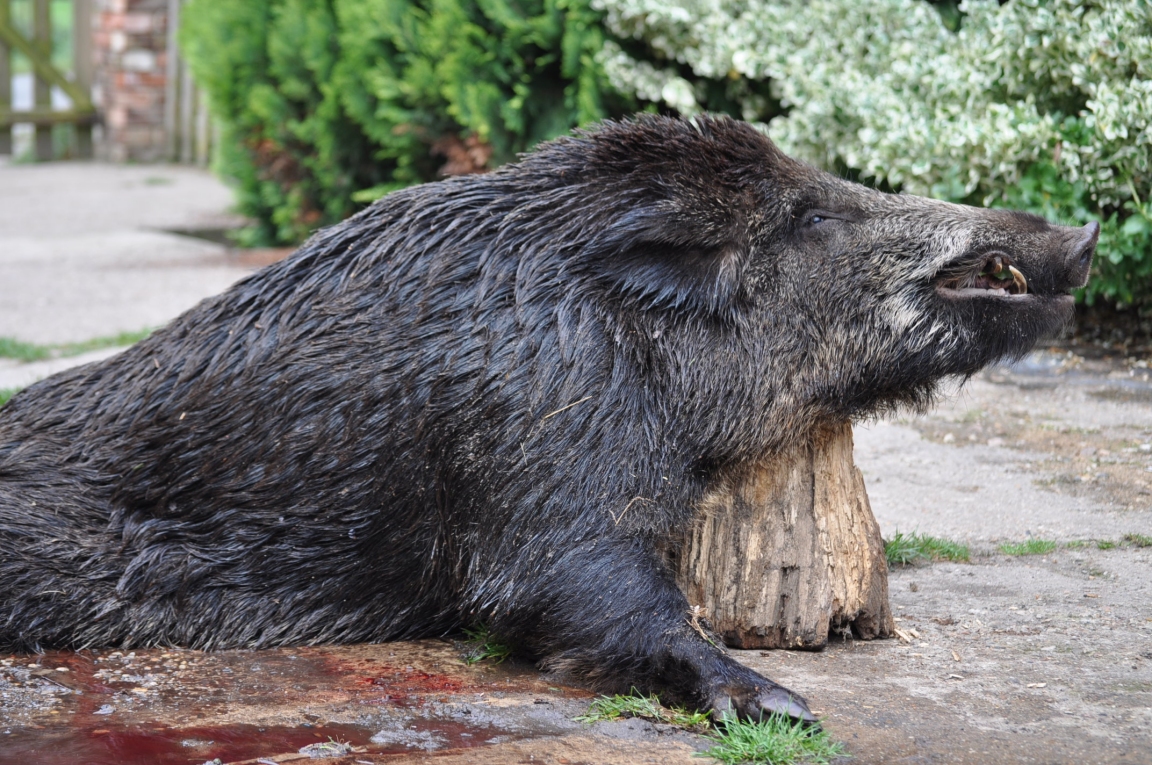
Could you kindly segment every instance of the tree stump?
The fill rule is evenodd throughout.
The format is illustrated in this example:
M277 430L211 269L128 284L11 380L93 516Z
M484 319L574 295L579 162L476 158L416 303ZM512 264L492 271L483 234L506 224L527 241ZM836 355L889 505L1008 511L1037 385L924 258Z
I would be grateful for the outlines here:
M832 631L866 640L890 636L894 628L888 597L886 560L878 526L871 511L861 473L854 465L851 423L821 429L807 444L715 487L702 504L697 521L683 540L674 540L672 564L679 584L690 602L730 647L817 649L824 648Z

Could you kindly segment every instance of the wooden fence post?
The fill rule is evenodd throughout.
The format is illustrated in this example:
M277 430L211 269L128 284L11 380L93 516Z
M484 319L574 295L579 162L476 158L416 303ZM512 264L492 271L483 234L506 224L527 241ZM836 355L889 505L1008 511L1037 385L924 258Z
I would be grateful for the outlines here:
M38 52L44 60L51 61L52 51L51 0L33 0L33 27L32 42ZM53 124L37 123L35 127L35 158L40 161L49 161L54 157L53 142ZM51 84L41 77L34 77L34 105L37 111L47 112L52 110L51 93Z
M91 94L93 81L92 18L92 0L73 0L73 70L75 84L86 94ZM79 121L74 125L77 156L85 159L93 157L92 123L88 121Z
M179 91L177 86L180 72L180 57L178 51L178 31L180 20L181 0L168 0L167 4L165 105L164 117L166 136L166 158L170 161L176 161L179 157L179 136L178 121L179 109L177 95Z
M0 111L12 111L12 79L11 58L12 50L5 40L0 37ZM13 154L12 133L12 125L0 122L0 155L9 155ZM10 0L0 0L0 27L8 27L11 18Z
M180 54L178 42L178 32L182 9L187 0L168 0L167 80L165 99L165 126L167 133L167 153L171 161L202 166L209 164L212 149L217 143L216 126L209 113L207 93L196 85L189 64Z
M182 60L180 70L180 148L179 161L183 164L190 164L194 163L195 137L195 91L191 79L190 67L187 61Z

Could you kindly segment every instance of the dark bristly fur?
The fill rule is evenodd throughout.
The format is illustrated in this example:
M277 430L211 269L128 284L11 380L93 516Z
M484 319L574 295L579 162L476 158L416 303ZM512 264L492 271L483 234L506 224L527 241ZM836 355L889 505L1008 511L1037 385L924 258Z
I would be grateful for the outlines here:
M687 603L655 551L662 537L688 523L701 496L728 472L801 440L816 423L927 402L937 381L1022 352L1069 317L1068 289L1084 282L1095 234L1013 215L867 190L788 159L754 128L731 120L647 117L547 143L515 166L395 192L345 223L320 232L290 258L256 273L115 358L60 373L18 394L0 412L0 648L178 645L206 648L388 640L442 634L479 621L550 666L622 689L656 690L702 707L754 716L764 709L809 718L802 700L736 663L689 626ZM1032 285L1028 298L947 296L932 282L938 271L992 247L1011 257Z

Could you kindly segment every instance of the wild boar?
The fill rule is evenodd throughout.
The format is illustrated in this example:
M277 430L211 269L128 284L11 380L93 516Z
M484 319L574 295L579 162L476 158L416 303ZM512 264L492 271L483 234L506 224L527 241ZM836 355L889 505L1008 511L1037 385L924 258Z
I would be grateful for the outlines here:
M1086 282L1099 227L1066 228L1020 212L978 209L865 188L790 159L748 124L721 118L676 119L646 116L561 138L490 174L460 177L395 192L343 223L320 232L288 259L257 272L114 358L58 374L17 394L0 412L0 644L7 648L176 645L211 648L387 640L442 635L479 622L542 663L605 688L649 690L721 715L777 712L812 721L803 698L746 668L690 625L689 606L657 552L662 540L686 527L716 477L789 447L818 425L930 400L939 381L1024 352L1070 319L1073 289Z

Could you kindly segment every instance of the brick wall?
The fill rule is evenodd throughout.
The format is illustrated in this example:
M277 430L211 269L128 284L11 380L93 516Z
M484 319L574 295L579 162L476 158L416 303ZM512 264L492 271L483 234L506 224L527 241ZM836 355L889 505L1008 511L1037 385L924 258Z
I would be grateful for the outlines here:
M100 157L112 161L158 161L168 159L168 139L165 127L165 98L167 73L168 0L96 0L93 22L95 71L94 82L94 100L104 119L103 136L97 148Z

